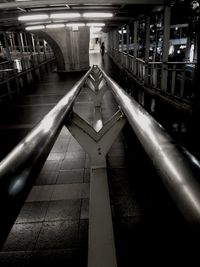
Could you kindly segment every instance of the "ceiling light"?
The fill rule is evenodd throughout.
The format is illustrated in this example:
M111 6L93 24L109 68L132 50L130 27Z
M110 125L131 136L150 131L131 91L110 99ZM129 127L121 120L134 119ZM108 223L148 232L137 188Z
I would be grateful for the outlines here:
M111 13L93 13L89 12L91 13L83 13L83 17L92 18L106 18L111 17L114 15Z
M59 24L52 24L46 25L46 28L61 28L65 27L65 24L61 23Z
M46 28L43 26L45 25L40 25L36 26L31 26L24 28L27 30L38 30Z
M57 18L55 19L62 18L60 19L65 18L75 18L80 17L80 13L55 13L53 14L52 15L51 13L50 18L54 18L52 19Z
M25 24L26 26L31 25L40 25L44 23L51 23L51 21L47 20L49 21L47 21L43 22L45 21L41 21L27 22Z
M44 19L48 19L49 18L48 15L44 14L39 14L41 15L30 15L20 16L19 15L18 20L23 21L38 20Z
M102 27L94 27L96 28L91 27L90 30L90 32L94 33L99 32L102 30Z
M85 23L67 23L66 26L69 27L81 27L85 26Z
M87 26L92 27L101 27L105 26L105 23L87 23Z

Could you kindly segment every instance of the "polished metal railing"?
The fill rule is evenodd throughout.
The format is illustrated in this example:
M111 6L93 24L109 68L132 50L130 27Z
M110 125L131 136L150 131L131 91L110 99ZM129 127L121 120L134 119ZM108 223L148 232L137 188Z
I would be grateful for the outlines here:
M200 224L200 185L199 181L200 173L200 162L184 148L180 146L168 135L163 127L146 111L132 98L115 82L102 70L100 70L102 73L106 83L111 89L119 105L123 111L136 135L158 171L163 182L182 213L188 222L192 224Z
M32 181L43 165L60 131L64 124L64 121L69 112L76 97L83 86L87 77L90 75L91 70L89 70L56 105L33 129L7 156L7 157L0 162L0 209L1 213L0 228L0 240L6 233L6 229L13 221L17 212L19 211L15 204L24 202L26 197L32 186Z
M99 67L99 73L96 71L92 74L98 77L98 85L103 78L112 91L118 103L139 140L149 156L160 175L164 184L187 221L191 224L199 225L200 221L200 185L198 180L200 172L200 162L187 151L176 143L166 132L164 128L133 99L115 82L102 70ZM0 164L0 210L2 219L0 221L0 246L3 243L11 227L33 184L33 182L43 165L72 107L74 101L82 87L86 85L86 80L91 74L93 69L90 69L82 78L34 128L8 155Z

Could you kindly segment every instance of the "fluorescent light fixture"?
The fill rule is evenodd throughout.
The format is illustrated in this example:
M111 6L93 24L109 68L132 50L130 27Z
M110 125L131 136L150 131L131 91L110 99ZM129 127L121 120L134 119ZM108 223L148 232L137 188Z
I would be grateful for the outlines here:
M80 13L54 13L50 15L50 18L57 19L62 18L60 19L67 18L75 18L80 17Z
M90 30L91 34L92 33L100 32L102 29L102 27L91 27Z
M105 26L105 23L87 23L87 26L92 27L101 27Z
M61 28L65 27L65 24L61 23L59 24L52 24L46 25L46 28Z
M85 23L67 23L66 26L69 27L81 27L85 26Z
M108 18L113 16L113 14L111 13L94 13L90 12L88 13L83 13L83 17L92 18Z
M36 26L31 26L24 28L27 30L38 30L43 29L46 27L43 25L40 25Z
M44 23L50 23L53 21L48 21L50 20L44 22L44 21L27 22L25 24L26 26L30 25L34 26L32 25L40 25ZM59 22L60 22L60 21L59 20Z
M41 14L37 15L31 15L19 16L18 19L20 21L26 21L35 20L48 19L49 18L47 14Z

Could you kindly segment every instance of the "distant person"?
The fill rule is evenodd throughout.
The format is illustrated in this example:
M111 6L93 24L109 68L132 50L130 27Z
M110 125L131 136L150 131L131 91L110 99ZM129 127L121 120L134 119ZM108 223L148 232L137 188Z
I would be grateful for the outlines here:
M100 49L101 47L101 55L104 56L105 48L104 42L102 42Z

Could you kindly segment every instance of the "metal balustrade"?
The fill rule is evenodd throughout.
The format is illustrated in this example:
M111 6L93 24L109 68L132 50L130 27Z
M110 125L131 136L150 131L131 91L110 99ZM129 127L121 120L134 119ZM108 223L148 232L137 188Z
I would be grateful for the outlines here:
M31 52L33 53L27 52L23 52L23 56L19 53L17 54L15 53L12 58L12 61L7 61L0 63L0 98L9 97L11 97L13 93L19 91L21 82L20 79L23 75L28 75L32 72L31 71L48 62L54 59L54 55L53 52L49 51L49 52L42 53L44 52L39 53ZM14 79L15 83L14 89L11 89L12 86L10 84Z
M109 197L106 170L106 155L114 140L117 136L127 120L158 171L163 182L188 223L192 225L200 225L200 186L198 181L200 172L200 162L185 149L177 144L166 132L163 127L102 70L95 65L83 77L58 103L41 121L9 154L0 164L0 209L2 218L0 222L0 229L1 235L5 235L8 226L7 223L10 217L13 219L17 214L15 202L20 201L22 206L22 204L31 188L34 179L44 163L62 127L66 125L74 136L90 156L91 162L90 198L89 239L88 266L101 267L99 266L112 267L117 266L116 259ZM82 87L88 91L94 103L94 128L72 111L73 104ZM111 90L117 102L121 109L105 124L103 124L100 113L101 109L100 107L101 101L106 90ZM104 203L104 210L100 203Z
M146 62L139 58L135 58L135 57L124 52L123 53L116 49L111 48L111 56L122 66L133 74L139 82L146 86L150 88L155 89L162 91L162 73L163 69L167 71L167 80L166 89L167 87L166 93L170 94L170 95L188 100L193 96L193 85L194 71L196 63L192 62L167 62L165 65L161 62Z

